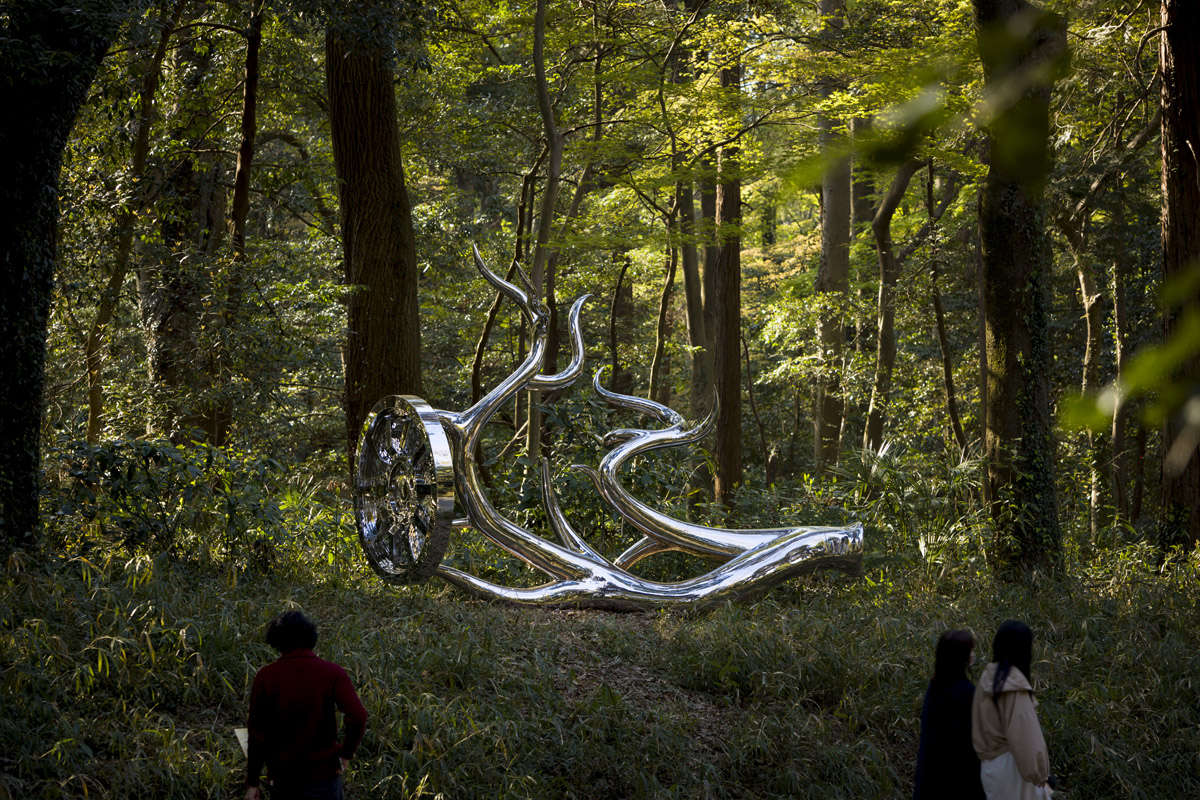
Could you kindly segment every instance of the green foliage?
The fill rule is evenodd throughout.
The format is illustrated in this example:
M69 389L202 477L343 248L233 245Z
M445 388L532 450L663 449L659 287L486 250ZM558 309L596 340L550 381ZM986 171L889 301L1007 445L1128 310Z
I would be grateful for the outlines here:
M173 445L169 442L137 440L94 445L78 441L61 441L46 456L60 482L50 490L49 515L53 540L66 543L113 542L132 555L168 554L176 558L214 557L235 560L251 558L264 565L274 559L274 542L283 538L282 515L276 499L280 464L272 459L252 456L204 444Z
M1154 567L1154 550L1137 546L1106 551L1093 560L1073 560L1065 578L1032 586L996 583L978 568L933 577L917 564L875 567L861 580L826 575L784 587L758 603L725 607L705 615L627 615L506 609L460 599L436 584L400 591L382 586L359 565L315 563L303 548L285 548L272 575L143 557L47 556L36 566L16 555L0 577L0 687L7 712L0 719L0 797L126 796L223 797L240 792L244 760L231 729L242 722L253 672L275 656L262 641L265 622L281 608L301 608L319 624L318 652L347 667L371 716L366 737L346 777L352 793L369 797L900 798L910 794L920 707L938 635L950 626L974 629L983 666L992 632L1005 617L1023 618L1035 629L1034 677L1053 767L1069 797L1190 797L1200 790L1193 740L1200 707L1200 638L1192 621L1200 607L1200 565L1194 557Z

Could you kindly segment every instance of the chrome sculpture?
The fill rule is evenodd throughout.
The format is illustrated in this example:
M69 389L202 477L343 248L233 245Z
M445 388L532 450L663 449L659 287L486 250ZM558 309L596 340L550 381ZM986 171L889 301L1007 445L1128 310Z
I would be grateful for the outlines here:
M603 441L611 450L596 469L573 465L589 477L603 501L644 537L611 561L591 546L571 525L559 506L548 463L541 461L541 491L549 525L558 542L536 534L504 516L492 504L484 491L476 456L483 428L500 407L522 390L544 391L569 386L584 372L580 314L586 295L576 300L568 316L573 359L561 373L542 375L549 311L535 296L523 271L516 269L524 290L492 273L475 249L474 263L481 275L521 309L533 331L530 351L518 369L470 408L458 413L433 409L417 396L390 396L379 402L367 419L359 452L355 494L356 519L364 553L371 566L385 581L400 584L422 581L435 574L472 595L513 604L634 611L668 607L701 607L754 595L787 579L821 568L855 569L861 561L862 525L734 530L697 525L665 516L634 497L620 484L620 470L629 459L654 450L693 443L703 438L713 427L716 412L690 430L676 411L647 399L610 392L601 385L602 369L594 375L593 389L612 406L642 412L668 427L657 429L623 429L610 432ZM495 544L550 577L549 582L531 589L498 585L441 563L453 528L473 527ZM628 570L645 557L674 549L723 561L704 575L673 583L646 580ZM466 516L454 518L456 497Z

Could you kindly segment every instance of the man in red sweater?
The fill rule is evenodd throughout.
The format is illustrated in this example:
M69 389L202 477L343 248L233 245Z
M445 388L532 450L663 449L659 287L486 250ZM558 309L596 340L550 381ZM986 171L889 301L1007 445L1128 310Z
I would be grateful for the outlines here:
M259 670L252 685L248 720L249 738L246 800L261 800L260 775L265 763L272 800L312 799L343 800L341 773L362 739L368 715L343 668L319 658L312 652L318 637L314 624L297 610L279 615L269 623L265 640L281 654L277 660ZM344 714L344 741L338 742L335 708Z

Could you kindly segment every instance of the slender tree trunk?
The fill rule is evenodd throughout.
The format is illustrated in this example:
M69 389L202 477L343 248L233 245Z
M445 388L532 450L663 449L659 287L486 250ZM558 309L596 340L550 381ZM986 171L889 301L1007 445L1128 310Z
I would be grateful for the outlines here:
M851 204L851 237L855 240L867 233L878 210L876 194L875 168L858 157L856 147L852 167ZM861 353L871 346L871 322L865 315L855 314L855 353ZM856 145L859 138L868 135L873 127L873 121L869 118L856 117L852 121L851 129L852 139ZM860 275L856 280L858 301L855 308L863 306L869 291L865 275ZM858 415L857 407L864 404L860 398L854 401L855 410L846 412L847 416ZM869 407L870 397L865 400Z
M1054 445L1048 377L1051 362L1048 329L1049 254L1044 229L1043 190L1049 163L1049 113L1050 83L1042 70L1057 60L1066 48L1065 28L1060 18L1021 0L973 0L987 91L995 98L1001 93L1016 95L1015 103L999 109L990 124L989 170L984 187L980 214L985 284L985 307L989 381L985 448L992 494L991 512L996 534L993 549L1001 570L1041 567L1055 569L1061 565L1061 534L1055 490ZM1014 29L1027 32L1019 42L1010 41Z
M732 501L735 487L741 483L743 475L742 454L740 342L741 333L740 272L741 179L739 153L736 146L730 145L722 148L720 159L720 183L717 190L716 221L720 250L714 283L716 326L714 341L714 370L718 403L715 450L716 470L714 492L720 502L727 505ZM731 93L731 101L737 109L736 99L740 93L741 65L721 70L721 85Z
M633 315L633 298L631 281L627 280L628 269L631 265L631 258L626 250L614 254L614 261L621 263L610 308L609 337L611 370L609 390L627 395L632 387L632 375L627 366L620 360L620 350L627 345L633 336L629 328Z
M711 351L712 345L705 321L704 294L697 248L694 240L695 231L693 190L690 180L682 180L677 185L678 209L681 239L680 260L682 268L688 341L691 352L691 374L689 390L689 408L693 420L703 419L711 409L713 380Z
M145 165L148 158L151 128L154 120L154 103L170 39L178 25L186 0L178 0L170 13L163 16L157 48L147 63L138 96L138 121L131 154L130 177L133 185L132 194L119 214L112 272L99 300L96 312L85 343L85 360L88 384L88 416L86 437L89 442L96 443L103 428L104 390L102 373L104 357L105 333L119 303L121 289L128 275L137 213L147 200L147 188L144 182Z
M759 436L761 456L763 462L767 486L774 486L775 480L772 453L768 447L763 423L758 411L753 389L754 385L754 379L747 341L743 330L741 341L746 367L746 390L751 412L756 424Z
M844 404L840 382L845 338L844 311L849 284L849 252L851 209L851 161L847 154L837 154L835 144L843 138L837 133L838 122L822 112L818 119L822 145L830 159L822 179L822 214L821 259L815 287L816 291L827 296L818 324L817 334L821 372L817 382L814 421L814 452L816 468L819 473L838 461ZM846 7L845 0L819 0L818 9L825 21L824 36L838 36L844 27ZM826 86L822 92L827 96L832 93L832 86Z
M1100 340L1103 326L1101 297L1089 256L1082 248L1082 241L1081 248L1074 254L1084 311L1086 335L1085 351L1082 366L1081 390L1085 395L1101 386L1100 363ZM1107 458L1102 434L1089 430L1087 434L1089 457L1089 528L1094 542L1102 526L1102 474Z
M1111 437L1112 454L1111 471L1111 486L1116 522L1128 522L1130 517L1130 507L1127 488L1129 455L1126 428L1126 399L1118 389L1114 404ZM1113 342L1115 367L1114 386L1121 387L1126 350L1128 315L1125 302L1124 247L1120 246L1112 265L1113 329ZM1113 223L1118 232L1118 241L1124 242L1125 223L1124 204L1118 201Z
M391 64L383 50L368 46L333 21L326 30L326 73L334 161L339 183L340 219L346 283L349 287L347 337L344 351L346 428L351 475L359 438L370 408L387 394L422 394L417 264L409 198L405 184Z
M557 197L560 189L561 165L564 147L564 138L557 126L547 83L543 52L545 35L546 0L537 0L535 19L533 57L536 80L536 92L548 150L547 173L539 216L533 260L530 277L536 296L533 301L541 301L544 289L545 267L554 220ZM541 452L542 424L541 409L537 393L532 391L528 393L528 422L526 452L534 463ZM527 472L527 478L534 479L539 471L536 465Z
M891 236L891 225L894 214L907 189L912 177L921 166L919 162L907 161L900 166L872 222L879 268L879 280L875 372L863 442L863 449L877 451L881 445L886 409L890 394L896 351L894 322L895 316L895 295L902 264L896 257Z
M113 2L100 13L77 9L77 4L41 1L8 4L0 18L0 106L9 112L0 127L0 151L5 154L0 170L0 304L0 548L9 549L35 545L39 527L40 454L47 327L57 253L59 177L63 149L100 62L129 5Z
M974 241L974 252L977 283L977 335L976 339L978 356L979 430L979 442L987 442L987 409L991 406L988 393L989 377L986 328L987 276L984 267L982 251L982 220L980 220ZM986 506L991 507L992 496L989 471L985 465L981 472L981 486L983 499ZM982 186L977 191L977 204L982 209Z
M670 307L676 276L678 260L678 249L672 244L668 244L666 253L664 286L661 293L657 319L655 346L651 368L648 397L669 406L662 399L664 392L669 401L670 392L669 377L664 377L664 372L670 373L666 366L669 362L665 346L670 336ZM673 224L668 220L668 242L674 242Z
M1162 220L1163 278L1165 285L1200 270L1200 50L1195 43L1200 26L1200 5L1194 0L1162 0L1160 47L1162 123ZM1200 420L1200 352L1195 347L1170 379L1178 386L1187 387L1191 397L1163 423L1161 514L1158 530L1160 544L1164 547L1179 545L1194 547L1200 539ZM1200 283L1193 282L1189 295L1181 302L1170 304L1164 311L1163 336L1166 341L1185 335L1186 319L1200 320Z
M251 6L246 35L247 41L243 86L243 99L238 157L235 170L234 190L231 202L231 237L233 260L224 310L223 341L218 356L216 382L220 390L215 405L213 443L219 446L227 444L232 430L234 414L234 401L229 378L234 370L232 347L232 331L239 323L246 278L246 226L249 213L251 177L257 130L257 97L264 0L254 0Z
M951 350L945 320L944 310L938 287L938 268L935 260L931 268L931 287L932 301L935 313L935 333L938 341L943 370L943 385L948 415L950 419L953 436L961 454L966 454L968 443L961 421L956 395L953 374L953 354Z

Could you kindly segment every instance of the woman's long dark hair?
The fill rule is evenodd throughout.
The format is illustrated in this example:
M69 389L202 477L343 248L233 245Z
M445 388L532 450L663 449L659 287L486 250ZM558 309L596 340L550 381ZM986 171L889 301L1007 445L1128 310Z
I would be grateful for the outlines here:
M1028 625L1017 620L1007 620L1000 625L993 642L993 661L997 663L992 689L994 703L998 703L998 696L1012 668L1016 667L1027 679L1032 680L1031 675L1032 646L1033 634Z
M971 652L975 644L973 635L968 630L949 630L942 634L936 645L935 664L932 680L933 684L946 684L965 679Z

